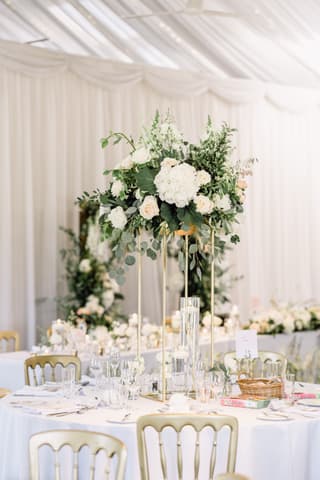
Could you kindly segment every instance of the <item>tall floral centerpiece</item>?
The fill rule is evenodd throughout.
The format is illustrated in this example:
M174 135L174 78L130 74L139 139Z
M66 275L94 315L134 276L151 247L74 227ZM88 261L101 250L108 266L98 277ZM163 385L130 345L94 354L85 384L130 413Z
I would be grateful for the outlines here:
M110 142L117 143L123 140L128 143L131 152L114 169L104 171L111 181L106 191L98 194L101 207L100 223L104 234L110 241L119 265L109 274L121 284L127 267L136 263L135 252L139 263L141 255L145 254L154 260L162 250L164 271L166 267L166 256L167 240L178 233L180 237L179 244L179 262L185 273L185 293L187 298L187 273L190 267L200 279L203 263L211 262L212 280L213 285L214 257L218 256L228 237L233 244L240 240L233 228L238 216L243 210L244 192L246 188L245 175L251 172L251 160L244 166L232 159L233 148L231 142L234 130L224 123L220 129L215 129L209 117L204 134L197 145L186 141L170 115L163 118L157 113L150 128L144 128L137 142L121 132L111 132L109 136L102 140L102 147L107 147ZM166 287L164 275L163 296L163 324L165 325ZM141 231L147 231L149 240L141 241ZM212 286L211 301L213 318L214 291Z

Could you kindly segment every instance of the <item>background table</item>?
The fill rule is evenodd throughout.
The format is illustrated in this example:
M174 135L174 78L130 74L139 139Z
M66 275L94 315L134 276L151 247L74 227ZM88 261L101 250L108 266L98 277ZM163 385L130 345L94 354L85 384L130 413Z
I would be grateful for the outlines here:
M283 353L287 352L289 345L295 337L297 342L301 343L300 353L302 358L316 347L317 343L317 339L320 334L318 331L306 331L293 334L263 335L258 335L258 346L259 350L264 350ZM24 351L18 351L20 352L0 353L0 387L9 389L13 391L24 386L24 360L30 356L30 352ZM226 336L215 339L215 354L221 354L235 350L235 340ZM159 368L159 364L156 358L157 354L162 350L158 349L153 349L142 353L145 360L146 369L148 372ZM200 348L203 357L209 358L210 354L210 344L209 340L204 338L201 343ZM120 355L124 358L134 358L134 352L124 352ZM88 366L88 361L83 365Z

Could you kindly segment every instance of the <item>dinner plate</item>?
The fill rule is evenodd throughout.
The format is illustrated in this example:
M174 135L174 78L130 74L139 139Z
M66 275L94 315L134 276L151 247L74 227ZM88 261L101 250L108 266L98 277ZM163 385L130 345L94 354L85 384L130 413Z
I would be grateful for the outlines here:
M312 407L320 407L320 399L316 398L312 398L314 399L302 399L297 401L297 404L300 405Z

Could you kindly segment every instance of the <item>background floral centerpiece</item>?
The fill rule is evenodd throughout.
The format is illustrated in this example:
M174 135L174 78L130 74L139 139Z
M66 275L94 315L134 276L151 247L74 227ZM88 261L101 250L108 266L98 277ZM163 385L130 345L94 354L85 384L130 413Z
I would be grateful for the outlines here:
M65 264L66 278L68 290L68 294L59 300L60 307L64 318L77 324L84 322L90 327L102 325L112 329L112 323L123 318L120 312L120 301L123 297L119 290L119 286L115 280L111 278L108 272L113 260L113 256L108 244L105 240L101 239L101 233L97 218L99 207L96 201L86 199L80 201L81 219L80 235L75 234L71 229L62 229L69 236L70 246L61 251L62 258Z
M316 330L320 328L320 308L318 305L306 306L279 304L273 301L269 309L262 310L253 314L245 328L255 329L260 334L268 334L289 333L306 330Z
M173 234L179 230L187 231L192 227L193 233L189 248L190 266L200 278L203 265L207 265L211 230L215 230L215 253L217 257L223 250L227 240L235 243L240 240L233 228L238 216L243 210L244 193L246 186L244 176L250 173L251 160L244 166L231 160L232 147L231 142L233 130L224 124L217 131L209 118L205 134L198 144L189 143L178 130L172 118L168 114L163 120L157 112L150 128L144 130L136 143L124 134L111 132L109 136L102 140L102 146L106 147L110 141L117 143L123 139L128 143L131 151L114 169L105 171L105 175L110 175L110 185L104 193L99 192L96 197L101 204L100 221L105 238L110 239L113 251L120 265L109 273L119 282L123 284L126 266L135 264L135 258L133 253L137 251L137 237L140 231L149 232L149 239L141 243L141 253L155 260L160 249L162 234ZM179 239L179 263L182 270L184 263L183 250L184 237ZM125 267L120 262L125 258Z

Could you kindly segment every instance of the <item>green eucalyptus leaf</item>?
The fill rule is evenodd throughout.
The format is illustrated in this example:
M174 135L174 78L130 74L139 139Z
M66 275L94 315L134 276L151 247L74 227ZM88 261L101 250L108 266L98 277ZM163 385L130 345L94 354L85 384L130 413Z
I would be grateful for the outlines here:
M157 257L157 255L155 251L150 248L148 248L147 251L147 256L153 260L155 260Z
M198 247L197 244L193 244L191 245L190 245L189 249L189 253L192 254L196 253L198 251Z
M130 255L129 255L125 258L125 262L127 265L131 265L135 264L136 261L134 256Z

